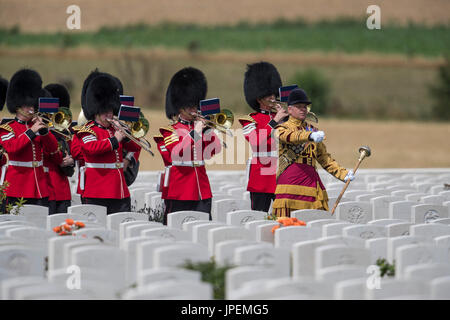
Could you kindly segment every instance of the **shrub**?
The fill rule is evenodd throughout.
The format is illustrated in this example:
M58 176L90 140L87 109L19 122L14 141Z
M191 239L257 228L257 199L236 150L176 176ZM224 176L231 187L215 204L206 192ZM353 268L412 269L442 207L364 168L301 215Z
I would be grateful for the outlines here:
M439 120L450 121L450 56L446 56L446 63L438 69L438 75L437 80L435 84L429 87L430 94L434 102L432 106L432 118Z
M297 84L301 88L305 90L309 98L312 103L312 111L318 115L324 115L329 114L330 96L330 81L321 74L318 70L310 68L302 72L296 72L289 82L291 84Z

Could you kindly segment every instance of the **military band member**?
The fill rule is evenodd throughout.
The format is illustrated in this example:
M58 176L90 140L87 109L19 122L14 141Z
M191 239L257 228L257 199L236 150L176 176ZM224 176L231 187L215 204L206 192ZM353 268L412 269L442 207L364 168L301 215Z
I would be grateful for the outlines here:
M260 62L249 65L245 74L244 83L244 91L246 100L250 107L256 111L243 118L239 119L239 121L243 127L243 133L247 141L250 143L252 155L247 171L248 179L247 189L250 193L251 203L252 210L268 212L270 208L271 201L275 198L277 158L278 154L276 144L272 134L275 126L282 122L288 114L280 105L274 104L274 101L282 84L280 76L275 66L267 62ZM274 105L277 112L273 112Z
M108 74L102 74L93 78L87 87L85 104L83 111L89 121L76 133L80 141L86 169L84 177L80 177L84 184L80 186L83 190L84 203L106 206L108 214L119 212L126 212L131 210L130 194L125 179L123 171L123 147L130 151L139 151L140 147L133 142L126 139L126 135L120 130L116 129L121 127L116 120L112 120L114 114L120 107L120 91L116 80Z
M49 214L62 213L66 213L69 206L71 206L71 192L69 179L74 173L74 161L70 153L70 140L62 135L54 131L50 132L54 135L58 142L58 147L60 148L61 158L56 162L55 160L44 158L44 165L48 166L49 186ZM70 96L68 90L63 85L54 83L48 85L44 88L55 98L59 98L59 110L70 110ZM62 133L70 137L70 132L67 127Z
M1 144L8 154L9 161L4 180L9 182L9 186L6 190L6 204L14 204L21 196L26 200L26 204L48 206L49 192L43 166L43 154L53 157L60 155L55 137L49 133L47 126L40 117L34 115L38 106L38 100L42 93L42 81L40 76L36 71L28 69L21 69L14 74L9 84L6 101L8 110L11 114L15 114L15 119L0 126L0 136Z
M166 100L166 116L171 120L175 119L176 122L168 127L160 128L160 132L164 138L165 147L170 154L172 165L168 173L168 185L165 218L166 222L167 215L175 211L190 210L205 212L211 214L211 203L212 195L209 180L206 172L204 159L209 159L215 154L221 151L221 142L213 130L205 127L204 120L197 117L199 102L206 98L207 88L207 82L203 73L199 70L191 67L187 67L177 72L172 78L167 89Z
M303 209L316 209L329 210L328 203L328 195L316 170L316 161L327 171L341 181L353 180L354 178L352 170L348 171L337 163L326 150L326 146L322 141L324 137L324 133L305 121L308 111L307 107L311 102L303 89L295 89L289 94L288 103L289 120L276 127L276 132L279 139L279 162L277 176L276 198L273 204L274 213L279 217L289 216L292 211Z

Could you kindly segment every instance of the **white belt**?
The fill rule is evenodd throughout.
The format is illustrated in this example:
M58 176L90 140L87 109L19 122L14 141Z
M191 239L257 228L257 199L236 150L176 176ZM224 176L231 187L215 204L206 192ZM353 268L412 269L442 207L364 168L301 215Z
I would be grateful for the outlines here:
M123 162L117 162L113 163L85 163L85 167L88 168L95 168L112 169L117 169L122 168L124 167Z
M43 165L43 161L17 161L9 160L8 165L16 166L21 167L28 167L30 168L35 167L39 167Z
M81 166L79 169L80 189L80 190L84 190L85 180L85 172L86 168L85 166Z
M203 161L173 161L172 164L174 166L184 166L193 167L204 166L205 164L206 163L202 160Z
M0 184L2 185L4 181L6 173L8 166L7 164L6 164L2 166L1 171Z
M166 167L165 166L164 179L164 187L167 187L169 182L170 172L170 170L172 166L171 165Z
M273 151L269 152L255 152L253 153L253 157L278 157L278 151Z

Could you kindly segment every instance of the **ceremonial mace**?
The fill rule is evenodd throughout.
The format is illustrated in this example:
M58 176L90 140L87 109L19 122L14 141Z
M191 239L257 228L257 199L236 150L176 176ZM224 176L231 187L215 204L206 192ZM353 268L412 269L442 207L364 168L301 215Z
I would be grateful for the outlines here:
M359 148L360 156L356 165L354 169L353 170L354 175L362 161L365 157L369 157L371 155L371 151L369 147L367 146L362 146ZM345 185L338 197L332 209L331 214L333 215L335 210L344 194L351 181L349 178Z

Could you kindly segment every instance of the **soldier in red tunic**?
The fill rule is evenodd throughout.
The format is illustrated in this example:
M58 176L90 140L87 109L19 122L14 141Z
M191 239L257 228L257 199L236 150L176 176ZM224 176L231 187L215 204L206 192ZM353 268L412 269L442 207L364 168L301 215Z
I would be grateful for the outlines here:
M165 222L168 214L176 211L191 210L211 213L211 204L212 195L208 177L206 172L204 159L209 159L221 150L221 142L212 129L206 128L203 120L197 116L199 102L206 98L207 88L207 82L203 73L197 69L189 67L177 72L170 81L166 96L166 117L177 122L168 127L160 128L160 132L164 138L165 147L170 154L172 165L167 174L168 183Z
M275 105L277 112L272 112L274 101L282 84L280 76L275 66L267 62L260 62L249 65L244 77L244 91L246 100L250 107L256 111L243 118L240 118L239 121L243 127L243 133L247 141L250 143L252 155L249 161L247 170L248 180L247 190L250 192L251 204L252 210L268 212L270 208L271 201L275 199L276 177L278 150L273 134L275 126L282 122L288 115L286 111L279 105Z
M51 158L60 156L57 142L54 136L50 134L48 128L41 118L34 115L38 105L38 98L43 94L41 77L35 70L23 69L15 73L11 79L7 93L7 107L10 113L15 114L15 119L0 126L0 140L9 157L8 169L6 170L5 181L9 181L9 186L6 190L7 197L6 205L10 203L14 204L21 196L26 200L26 204L48 206L49 191L43 165L43 154Z
M85 105L82 110L89 121L77 132L77 136L80 140L82 153L85 163L85 176L79 176L82 182L80 186L83 190L83 196L85 204L95 204L107 207L107 213L126 212L131 210L130 194L125 179L123 171L123 148L132 151L139 151L140 147L133 142L128 140L123 132L117 129L120 125L116 120L112 120L113 116L120 107L120 91L116 80L109 74L100 74L92 79L87 87Z
M61 162L55 162L55 161L44 156L44 165L48 166L49 186L50 193L49 202L49 214L62 213L66 213L69 206L71 206L71 196L70 183L68 177L72 176L74 172L74 161L70 153L70 143L72 142L62 135L52 131L56 139L57 139L61 154ZM59 98L59 104L60 110L70 110L70 96L68 90L63 85L54 83L48 85L44 88L50 93L52 97ZM61 132L67 136L70 135L68 128Z

